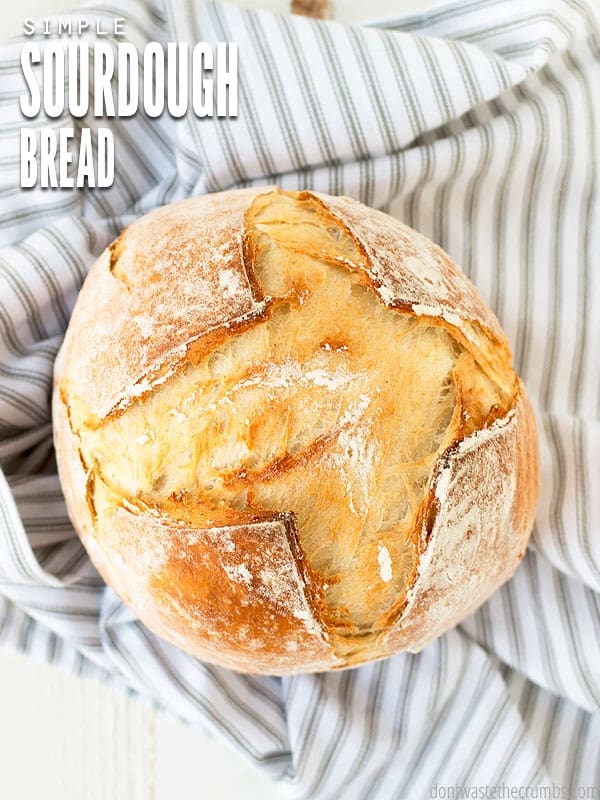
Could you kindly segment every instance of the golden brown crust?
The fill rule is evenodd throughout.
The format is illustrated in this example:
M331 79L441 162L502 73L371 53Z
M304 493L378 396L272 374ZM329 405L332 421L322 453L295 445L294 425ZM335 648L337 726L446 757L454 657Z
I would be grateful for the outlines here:
M54 443L57 455L58 470L62 489L66 502L69 514L77 531L82 538L92 533L94 526L93 507L90 506L88 492L88 472L82 460L78 439L72 432L68 416L68 409L61 396L58 383L55 383L52 406L54 434ZM60 362L61 356L59 353L55 368L60 370Z
M390 652L400 650L418 651L473 611L513 574L523 555L531 531L539 490L537 445L534 419L529 401L521 390L514 407L507 415L452 446L439 460L432 484L429 505L432 514L422 522L422 551L415 583L409 591L406 605L398 621L388 634L386 644Z
M102 254L89 273L76 303L63 349L63 374L77 376L70 388L73 415L80 421L92 426L168 379L178 367L193 359L206 339L210 345L228 336L233 329L264 319L268 304L260 293L248 259L243 256L249 245L244 240L244 218L249 205L264 189L245 189L188 199L156 210L137 220ZM427 239L396 220L345 197L330 197L302 191L297 196L318 199L326 211L342 222L363 249L371 266L367 275L383 303L441 321L457 335L485 351L487 345L478 327L492 335L497 364L510 359L505 337L495 317L472 284L445 253Z
M242 251L245 211L256 190L241 190L232 192L190 199L158 209L139 219L122 233L116 244L106 249L89 273L76 303L63 350L64 374L76 376L68 388L72 397L80 402L73 402L75 415L93 425L117 408L144 394L149 388L167 377L186 356L190 345L218 330L226 336L229 326L264 312L263 304L255 298L246 273Z
M540 465L536 422L533 409L522 384L519 379L519 393L516 407L520 427L516 435L516 442L514 467L516 475L516 488L512 524L514 530L524 532L522 540L522 549L518 555L519 559L523 556L527 544L528 532L532 531L540 489Z
M93 429L145 395L235 331L258 324L270 314L270 298L264 296L252 267L254 242L245 235L247 210L264 188L193 198L151 213L131 225L94 265L79 297L55 370L54 420L57 457L69 513L97 569L152 630L196 656L238 670L277 674L338 668L348 664L328 636L321 588L304 559L291 515L260 519L228 512L208 520L176 498L157 506L118 496L103 481L98 465L84 463L77 434L83 425ZM396 604L387 630L358 661L406 649L416 651L465 616L512 574L524 551L532 525L538 489L537 441L533 411L511 367L507 343L498 323L473 286L440 248L395 220L347 199L302 192L295 196L317 204L325 218L340 222L353 238L365 259L347 268L361 271L384 304L401 312L427 318L448 330L500 384L508 406L462 423L460 437L437 461L427 502L419 516L419 561L403 601ZM478 387L464 384L465 404Z
M310 594L294 553L293 530L286 519L202 529L176 523L160 512L119 507L106 517L99 536L95 536L90 551L103 565L102 571L113 585L129 587L130 602L150 629L196 656L236 670L270 673L285 672L297 667L300 652L304 671L318 671L335 666L338 662L328 646L325 633L308 601Z
M314 613L320 607L319 592L298 546L293 518L282 516L268 520L203 528L179 521L171 506L166 510L137 503L107 504L108 513L103 513L101 523L91 514L88 493L93 492L91 507L107 490L99 486L90 487L81 461L77 436L71 432L64 403L57 392L54 396L55 444L59 455L61 483L70 512L91 559L108 584L117 588L124 601L134 608L150 629L196 656L236 670L270 673L297 671L298 653L302 656L302 671L320 671L340 664L327 643L327 635Z
M472 337L472 323L477 323L492 335L497 345L507 347L506 338L495 316L487 306L474 286L446 253L427 238L395 219L346 197L327 197L317 194L329 211L345 225L363 247L370 262L369 274L382 299L387 305L408 308L418 315L440 317L463 332L467 340Z

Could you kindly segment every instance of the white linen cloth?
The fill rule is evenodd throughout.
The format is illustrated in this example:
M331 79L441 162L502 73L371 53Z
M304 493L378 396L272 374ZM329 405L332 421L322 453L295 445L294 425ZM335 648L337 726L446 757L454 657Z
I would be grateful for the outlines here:
M24 121L17 100L24 87L19 64L20 39L0 47L0 459L0 642L76 671L129 687L239 748L292 798L427 798L457 786L471 792L490 787L529 787L529 793L560 785L564 797L580 797L587 786L600 786L600 206L598 200L600 152L600 26L596 6L577 0L461 0L369 27L349 27L193 0L166 0L166 6L131 0L113 0L78 13L86 17L127 17L127 38L141 49L147 41L238 41L240 50L240 110L238 119L161 119L83 120L87 126L109 125L115 133L117 164L114 187L96 191L19 190L19 130L24 124L66 126L69 119ZM50 401L53 362L79 288L93 260L127 223L153 207L193 194L264 183L348 194L397 216L441 244L465 269L498 314L538 414L542 464L542 494L532 543L514 578L470 618L417 655L402 655L348 672L278 679L243 676L200 663L149 633L96 575L68 520L52 456Z

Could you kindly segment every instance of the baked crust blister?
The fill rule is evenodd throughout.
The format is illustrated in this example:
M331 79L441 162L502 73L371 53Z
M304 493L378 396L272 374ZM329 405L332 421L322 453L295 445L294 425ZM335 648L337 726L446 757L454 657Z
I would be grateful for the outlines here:
M244 671L278 674L349 667L405 649L415 652L470 613L512 574L523 554L531 530L539 483L535 420L524 390L511 366L508 345L499 324L474 287L441 249L397 221L347 198L251 188L191 199L156 210L135 222L97 259L81 291L55 368L54 421L58 466L71 519L99 572L150 629L199 658ZM435 404L406 388L406 405L413 417L413 439L400 436L402 378L390 372L394 347L402 356L410 384L418 383L419 369L430 394L439 383L441 400ZM301 511L279 504L304 492L313 493ZM354 303L345 320L343 305L330 305L338 288ZM380 340L370 340L356 318L363 314ZM394 486L394 451L398 448L398 488Z

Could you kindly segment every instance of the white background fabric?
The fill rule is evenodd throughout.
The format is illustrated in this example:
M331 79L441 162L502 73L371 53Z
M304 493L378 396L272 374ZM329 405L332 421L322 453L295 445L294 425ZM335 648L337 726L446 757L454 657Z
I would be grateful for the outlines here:
M473 0L437 6L429 12L357 29L202 2L167 1L166 6L117 0L83 15L126 16L128 38L141 49L147 41L238 41L240 46L240 116L236 119L134 119L109 121L116 138L117 178L110 190L72 191L19 190L20 40L0 48L0 496L0 642L67 667L133 688L235 745L282 785L288 797L420 798L446 786L562 786L565 798L600 783L600 501L596 488L600 463L600 216L597 169L600 162L600 26L594 6L572 0L554 2ZM78 290L93 260L125 224L154 206L201 192L272 182L354 196L395 215L440 243L465 269L498 314L538 414L542 462L542 493L532 545L514 578L477 613L416 656L404 655L345 673L281 679L246 677L201 664L151 635L98 579L68 521L52 458L49 398L53 363ZM65 126L70 121L37 119L35 125ZM108 123L90 118L81 123L91 127Z

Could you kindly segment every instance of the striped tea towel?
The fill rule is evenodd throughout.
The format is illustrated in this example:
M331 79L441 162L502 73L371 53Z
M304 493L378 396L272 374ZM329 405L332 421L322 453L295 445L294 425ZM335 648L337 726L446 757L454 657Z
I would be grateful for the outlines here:
M84 125L110 124L115 134L117 165L114 187L100 191L19 191L19 95L24 89L19 63L20 40L0 48L0 545L0 641L54 663L131 688L239 748L292 798L443 798L456 786L468 797L598 797L600 792L600 291L600 25L597 6L580 0L460 0L370 27L350 27L195 0L167 0L164 6L139 0L112 0L81 15L127 18L127 36L140 50L147 41L237 41L240 54L240 111L238 119L161 119L85 120ZM150 634L100 581L68 522L53 460L49 403L53 362L77 293L92 261L128 222L153 207L191 195L234 187L271 184L348 194L391 213L437 241L461 264L493 307L512 343L515 361L537 409L541 439L542 493L533 542L515 577L473 616L417 655L402 655L348 672L288 678L245 677L200 663ZM40 120L36 124L65 125L69 120Z

